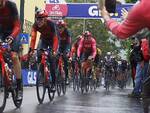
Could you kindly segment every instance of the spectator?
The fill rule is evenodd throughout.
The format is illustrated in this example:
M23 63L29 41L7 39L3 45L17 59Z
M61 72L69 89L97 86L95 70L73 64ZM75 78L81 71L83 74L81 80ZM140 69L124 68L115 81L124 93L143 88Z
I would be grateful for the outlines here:
M134 63L136 63L136 69L135 82L135 86L132 93L128 95L130 96L128 97L141 97L142 87L142 80L143 76L142 78L142 73L144 65L144 59L142 54L140 41L136 38L132 38L133 47L132 56L134 60Z

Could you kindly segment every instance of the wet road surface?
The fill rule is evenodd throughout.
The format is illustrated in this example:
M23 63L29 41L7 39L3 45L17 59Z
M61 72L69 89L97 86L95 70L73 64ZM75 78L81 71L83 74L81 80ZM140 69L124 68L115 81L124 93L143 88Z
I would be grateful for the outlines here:
M47 94L46 97L43 103L44 104L39 105L37 99L36 95L36 91L35 87L25 87L24 90L24 98L23 103L20 109L15 109L15 107L13 103L11 98L7 99L7 102L6 107L4 111L4 113L143 113L142 105L142 101L139 99L128 98L128 93L132 92L131 88L129 88L122 90L121 90L117 88L113 89L112 88L110 92L106 92L104 88L103 87L99 88L94 92L90 92L86 94L82 94L78 92L73 92L72 88L68 88L67 91L66 95L58 97L57 94L53 102L49 102L49 99Z

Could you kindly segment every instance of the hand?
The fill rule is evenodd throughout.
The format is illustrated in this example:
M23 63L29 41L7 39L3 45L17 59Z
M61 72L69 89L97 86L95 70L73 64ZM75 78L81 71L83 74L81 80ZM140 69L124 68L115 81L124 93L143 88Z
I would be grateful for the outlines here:
M93 60L94 59L93 56L89 56L88 58L89 60Z
M29 56L33 56L35 53L35 51L31 48L29 48L29 53L28 51Z
M107 21L111 19L108 12L105 7L101 10L101 15L105 21Z
M53 51L52 55L55 57L56 57L56 52Z
M121 16L122 14L121 18L123 19L126 19L128 15L128 11L124 8L121 10Z
M14 39L12 36L7 36L7 39L6 37L5 42L9 44L9 45L12 44L12 43Z
M72 58L70 56L69 61L72 61Z
M66 55L67 57L68 59L70 57L70 53L68 51Z

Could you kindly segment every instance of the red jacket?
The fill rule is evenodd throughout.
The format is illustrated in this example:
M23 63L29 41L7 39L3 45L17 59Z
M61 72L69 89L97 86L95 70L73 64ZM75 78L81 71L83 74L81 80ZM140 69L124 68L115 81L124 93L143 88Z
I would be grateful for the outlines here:
M119 24L114 20L113 19L109 20L106 22L106 26L110 29L110 31L117 36L122 39L128 38L129 36L133 35L143 28L147 28L146 27L150 29L150 12L149 14L150 8L150 1L148 0L140 0L142 1L134 6L133 7L130 11L127 18L120 24Z

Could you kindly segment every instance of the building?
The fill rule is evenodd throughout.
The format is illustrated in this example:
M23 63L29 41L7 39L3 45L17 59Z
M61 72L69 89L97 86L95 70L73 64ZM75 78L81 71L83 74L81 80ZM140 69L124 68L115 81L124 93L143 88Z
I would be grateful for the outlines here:
M11 0L16 2L19 13L21 12L20 9L20 6L21 2L23 3L21 7L22 9L21 8L22 12L23 6L24 4L24 12L19 15L21 15L21 17L20 17L23 22L23 33L27 33L30 34L32 25L33 25L35 17L35 11L37 8L44 9L45 7L45 0ZM23 54L26 54L28 52L29 44L23 44ZM22 17L23 14L24 13L24 17L22 20L23 15Z

